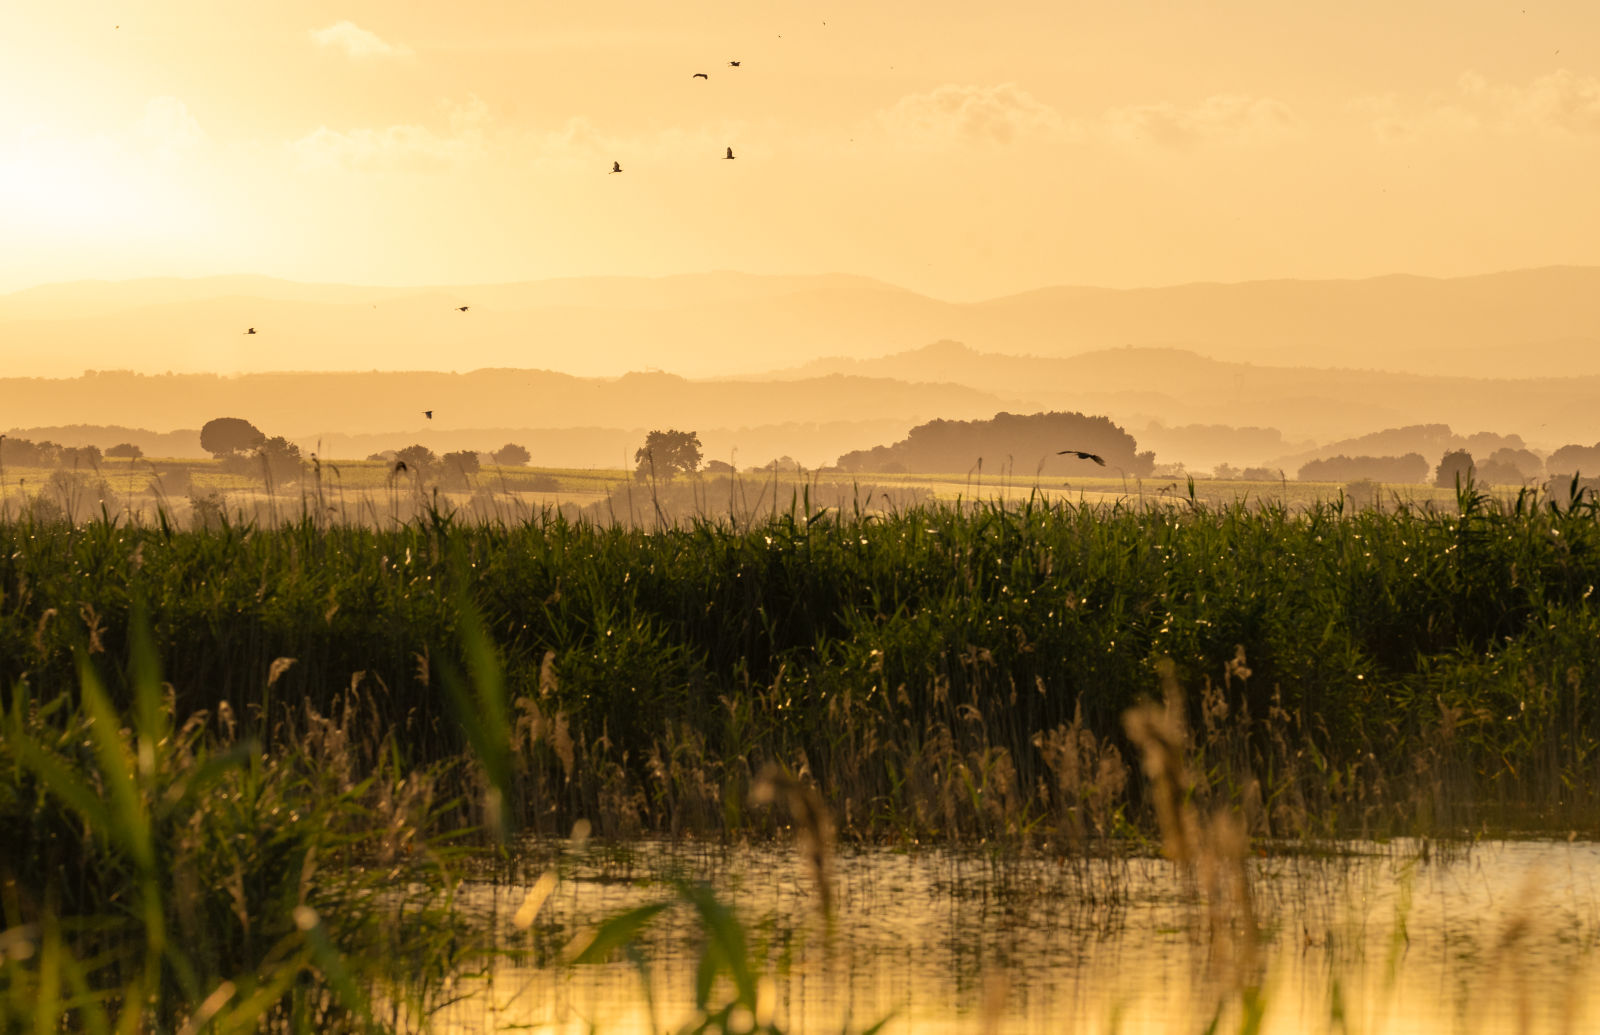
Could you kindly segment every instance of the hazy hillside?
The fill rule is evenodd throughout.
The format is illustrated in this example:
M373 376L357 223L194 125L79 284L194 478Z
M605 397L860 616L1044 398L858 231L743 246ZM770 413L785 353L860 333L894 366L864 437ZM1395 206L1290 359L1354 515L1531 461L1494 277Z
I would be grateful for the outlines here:
M1066 287L1050 288L977 304L973 309L982 315L963 339L990 349L975 330L1018 346L1033 335L1045 347L1028 350L1061 354L1049 344L1071 339L1088 347L1115 344L1180 344L1210 356L1285 365L1370 367L1477 375L1553 375L1571 371L1600 372L1594 348L1600 341L1600 267L1549 267L1449 279L1397 275L1354 280L1290 280L1221 284L1204 283L1118 291Z
M929 377L1019 399L1029 409L1069 408L1088 413L1104 413L1133 430L1156 422L1167 428L1189 424L1276 429L1287 441L1349 439L1379 428L1435 423L1513 433L1546 447L1593 439L1593 404L1600 395L1600 376L1489 378L1425 375L1342 368L1275 366L1218 361L1184 350L1161 348L1117 348L1061 358L986 354L948 340L922 348L871 360L827 359L769 376L814 378L824 373L897 378ZM1161 456L1207 467L1218 461L1211 451L1184 454L1174 435L1164 435ZM1289 452L1283 448L1230 459L1233 463L1263 461Z
M1277 458L1274 463L1292 474L1307 461L1338 456L1398 456L1415 451L1434 464L1446 451L1466 449L1480 462L1499 448L1521 449L1526 444L1520 434L1501 435L1490 432L1459 433L1447 424L1423 424L1389 428L1344 440L1332 442Z
M668 278L592 278L524 284L402 289L297 284L243 277L57 285L0 297L0 333L8 343L8 373L64 377L89 369L226 373L293 370L383 370L536 367L589 376L613 376L628 370L661 369L691 376L789 364L842 348L861 352L906 347L940 336L944 304L861 277L756 277L736 273Z
M306 432L476 428L499 426L724 426L936 416L991 416L1009 400L959 385L915 384L874 378L835 376L797 381L753 383L691 381L666 373L634 373L611 379L583 379L541 370L499 369L458 374L431 372L268 373L228 377L213 375L137 375L124 372L101 372L68 379L0 378L1 418L14 426L83 423L120 424L161 429L197 426L218 415L240 415L260 424Z
M1214 359L1294 366L1373 368L1468 376L1600 374L1600 267L1556 267L1453 279L1396 276L1344 281L1270 281L1125 290L1061 286L977 303L947 303L865 278L842 276L762 276L728 273L658 278L579 278L512 284L409 288L295 284L256 276L57 284L0 297L0 332L11 374L68 376L86 369L221 371L537 367L596 377L652 367L690 376L719 376L789 367L830 355L866 360L946 337L962 340L981 352L1061 357L1126 345L1182 348Z
M168 431L197 428L216 416L239 416L312 449L322 440L324 455L356 456L417 441L454 448L493 448L505 443L504 429L619 429L617 435L557 436L572 447L539 456L538 463L617 465L647 429L672 427L700 431L707 455L725 458L737 448L741 463L756 463L787 454L811 466L830 461L840 453L901 435L913 424L936 417L988 417L1009 406L1009 400L966 387L837 375L796 381L753 383L692 381L665 373L637 373L609 379L584 379L539 370L482 370L464 374L430 372L286 373L238 376L96 373L68 379L0 378L0 420L16 434L39 438L24 429L94 424ZM95 438L81 442L61 437L62 444L115 444Z

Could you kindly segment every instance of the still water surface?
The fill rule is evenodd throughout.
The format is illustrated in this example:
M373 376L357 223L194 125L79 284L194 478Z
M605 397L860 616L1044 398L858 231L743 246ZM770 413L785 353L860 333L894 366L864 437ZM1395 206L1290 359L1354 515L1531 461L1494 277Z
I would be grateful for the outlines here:
M1259 986L1266 1032L1600 1032L1600 996L1595 949L1600 930L1600 844L1529 840L1428 849L1416 842L1342 844L1327 852L1259 855L1246 863L1260 936L1250 940L1237 910L1215 912L1193 878L1163 859L1068 860L977 851L846 849L833 860L834 919L823 920L810 871L792 850L655 843L625 847L589 845L562 854L559 884L526 930L510 923L549 858L516 877L469 883L461 898L467 914L492 926L507 955L455 991L465 997L439 1018L450 1031L642 1032L673 1029L693 1021L694 975L704 941L691 908L677 904L646 928L639 944L652 994L635 962L565 967L561 955L597 921L639 905L673 898L670 877L709 882L745 923L755 968L769 977L774 1020L787 1032L859 1032L888 1017L884 1032L1198 1033L1220 1015L1219 1031L1241 1031L1242 986Z

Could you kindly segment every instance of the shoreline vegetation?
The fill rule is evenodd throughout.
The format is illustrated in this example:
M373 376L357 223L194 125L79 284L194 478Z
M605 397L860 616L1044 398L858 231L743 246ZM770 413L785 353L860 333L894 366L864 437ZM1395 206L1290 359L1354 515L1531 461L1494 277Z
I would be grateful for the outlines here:
M416 1028L455 994L453 977L475 951L452 927L448 892L472 860L519 835L558 840L581 821L608 842L651 836L762 839L805 831L820 874L827 842L981 845L1071 858L1156 849L1199 873L1241 954L1256 950L1244 858L1254 846L1320 845L1339 838L1590 831L1598 810L1600 521L1588 495L1494 497L1466 485L1451 500L1350 509L1343 498L1305 502L994 500L837 505L801 488L762 516L679 516L643 487L654 520L641 525L574 518L556 508L497 518L426 502L415 518L369 525L331 520L320 489L288 517L220 510L192 523L13 515L0 521L0 836L20 850L0 856L0 1029L32 1016L86 1031L137 1023L164 1031ZM735 923L713 898L679 892L712 929ZM1241 977L1234 1007L1259 1018L1253 985ZM620 948L632 919L602 928Z

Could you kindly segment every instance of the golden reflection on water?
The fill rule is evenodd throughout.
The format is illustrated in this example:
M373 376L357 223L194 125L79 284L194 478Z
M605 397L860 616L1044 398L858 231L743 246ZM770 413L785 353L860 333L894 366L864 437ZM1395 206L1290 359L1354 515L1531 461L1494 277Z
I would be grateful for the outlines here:
M693 988L701 941L691 910L674 907L646 929L639 946L653 992L630 961L568 968L560 955L588 925L629 908L673 897L661 876L710 881L747 926L753 965L772 980L775 1022L786 1033L862 1031L887 1016L892 1033L1179 1033L1243 1030L1244 988L1259 987L1263 1032L1392 1033L1600 1031L1594 948L1600 931L1600 846L1589 842L1507 841L1425 852L1419 843L1347 843L1330 853L1257 856L1250 866L1260 932L1258 971L1236 972L1238 930L1214 928L1200 895L1175 864L1155 858L1076 860L977 851L844 849L835 862L836 914L831 925L819 915L810 876L791 850L654 843L624 847L591 844L562 858L560 882L527 930L508 922L549 862L529 863L526 879L475 882L462 891L466 915L494 925L498 944L509 950L482 978L464 982L440 1027L450 1031L642 1032L677 1029L694 1020Z

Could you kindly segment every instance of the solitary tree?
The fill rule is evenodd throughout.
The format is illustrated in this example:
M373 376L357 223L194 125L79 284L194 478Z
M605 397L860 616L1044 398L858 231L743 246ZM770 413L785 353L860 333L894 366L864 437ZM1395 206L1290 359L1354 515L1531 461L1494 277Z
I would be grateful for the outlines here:
M518 466L527 464L531 458L529 451L523 446L513 443L509 443L490 455L495 463L504 466Z
M218 457L255 448L266 440L266 436L250 422L237 417L224 417L210 420L201 428L200 439L202 448Z
M474 450L463 450L446 453L441 457L441 461L448 469L459 471L463 476L477 473L481 468L478 453Z
M97 465L102 457L101 449L93 444L79 447L65 446L59 450L57 461L61 466L70 467L91 467Z
M143 455L142 448L136 444L128 443L121 443L108 448L104 455L109 458L140 459Z
M481 467L478 453L474 450L460 450L443 454L440 460L443 470L443 481L446 487L458 489L470 486L469 477L479 471Z
M1464 482L1474 475L1474 463L1471 454L1466 450L1455 450L1444 453L1435 472L1434 485L1441 488L1455 488L1458 481Z
M670 429L665 431L654 430L649 433L644 444L635 454L637 477L642 480L653 477L663 480L669 480L679 473L692 473L700 467L702 454L697 432L684 432Z
M421 444L414 444L398 451L395 456L396 461L405 463L408 470L415 472L421 472L437 463L439 458L429 449Z

